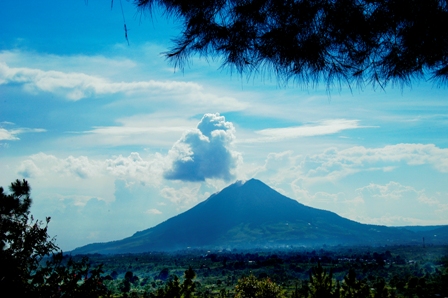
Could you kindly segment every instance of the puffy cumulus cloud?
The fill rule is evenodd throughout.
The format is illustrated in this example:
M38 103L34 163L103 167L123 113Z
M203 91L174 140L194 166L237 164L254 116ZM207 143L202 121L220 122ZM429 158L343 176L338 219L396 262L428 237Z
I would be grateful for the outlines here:
M385 185L380 185L372 183L364 187L357 189L357 190L361 195L363 197L369 196L373 198L377 198L387 200L399 200L399 199L412 196L412 197L417 196L419 197L423 192L416 191L413 187L401 185L399 182L392 181Z
M431 193L423 189L417 189L411 186L405 185L395 181L391 181L386 184L380 184L370 183L369 185L356 189L356 199L363 202L362 208L358 208L357 218L356 219L378 224L410 225L419 223L432 224L446 224L446 212L448 209L448 202L446 202L446 193Z
M241 159L241 154L231 150L232 143L235 139L235 129L232 123L225 121L225 117L218 113L214 114L205 114L197 126L197 129L186 132L181 139L177 141L169 152L169 157L172 161L171 168L164 172L164 178L171 180L196 181L203 181L208 178L213 179L221 179L227 181L231 180L234 176L234 172Z
M29 173L31 168L35 176L44 176L50 173L54 173L59 175L62 177L70 177L78 179L84 179L91 178L100 174L101 166L102 168L101 162L93 160L89 160L89 158L85 156L76 157L72 156L68 156L67 158L57 158L56 156L40 153L30 156L30 157L22 162L18 170L18 173Z
M151 187L157 187L162 180L162 170L163 158L157 154L143 158L137 153L132 153L128 156L123 156L119 155L109 159L93 159L85 156L60 158L48 154L40 153L31 156L20 162L14 167L10 166L11 170L21 177L28 179L32 185L37 185L39 190L48 189L45 195L47 197L55 197L55 200L65 201L71 199L76 199L76 205L85 204L85 200L89 198L98 198L105 201L110 202L115 200L114 186L115 180L123 180L128 186L139 185Z
M147 183L156 184L160 179L165 162L163 157L158 153L151 156L147 159L143 159L138 152L133 152L128 156L119 155L109 159L101 160L90 159L86 156L59 158L53 155L49 155L44 153L40 153L33 155L21 162L16 172L24 177L43 177L56 174L58 177L71 178L83 180L90 179L100 179L103 177L110 177L114 179L119 179L127 181L131 183L137 182L143 184Z
M105 168L107 172L120 179L138 181L143 184L147 183L151 184L155 184L159 183L165 163L164 157L158 153L154 154L150 159L143 159L138 152L132 152L129 156L125 157L121 155L115 157L111 159L107 159L105 162Z
M83 156L77 158L70 156L63 160L59 167L60 171L69 173L73 175L82 179L92 178L94 175L98 174L99 170L100 170L101 164L96 161L89 160L87 157Z
M260 179L273 187L278 187L286 190L288 195L297 197L298 193L292 190L290 185L299 184L303 189L317 188L334 189L336 184L343 188L347 183L352 190L370 182L384 181L384 177L409 185L414 177L421 175L428 175L432 173L441 177L447 173L448 149L439 148L432 144L399 144L376 148L369 148L358 146L341 150L337 148L329 148L320 153L315 154L301 155L290 150L277 153L268 153L263 166L255 167L246 175ZM377 198L386 193L390 196L397 196L404 195L405 189L397 188L393 191L395 184L389 184L386 190L377 186L365 187L364 192L375 192ZM445 189L443 183L433 179L431 183ZM423 187L425 178L418 182Z
M311 207L334 212L343 217L363 223L373 223L368 215L373 210L368 210L366 207L366 203L363 197L358 196L349 189L342 191L337 191L333 192L329 191L314 191L302 185L303 180L297 179L290 184L292 191L292 197L296 198L299 202ZM378 208L380 204L377 206L373 206L373 208ZM376 217L371 214L371 218Z
M393 181L383 184L379 184L371 183L362 187L353 190L348 188L343 192L339 191L332 192L322 191L313 191L308 188L303 186L301 178L290 184L294 196L300 202L312 207L332 211L343 217L363 223L386 225L415 225L446 224L446 213L448 209L448 202L446 202L446 193L430 193L423 189L419 189Z
M315 154L302 155L289 151L268 154L264 165L256 169L254 176L288 196L296 199L300 202L312 207L333 211L344 217L365 223L395 225L414 224L446 224L446 212L448 211L447 188L444 182L447 171L446 164L448 153L447 149L439 148L432 144L399 144L376 148L369 148L358 146L345 149L331 148Z
M138 210L148 215L145 210L153 209L155 204L163 203L169 207L157 208L166 216L174 215L162 208L170 208L177 210L191 207L204 197L208 190L201 191L201 184L196 183L186 184L163 179L163 170L166 166L166 157L159 154L154 154L143 157L138 153L134 152L126 156L120 155L105 159L95 159L85 156L70 156L63 158L43 153L32 155L24 160L20 159L6 167L19 176L28 179L33 187L33 192L39 200L38 205L49 210L56 206L59 211L65 208L88 206L88 202L93 199L99 200L106 203L115 210L130 214ZM158 214L153 210L151 210L152 214Z
M163 219L175 215L175 210L179 207L174 200L170 201L161 195L161 191L166 185L159 184L168 182L162 178L163 157L157 154L144 156L137 153L115 156L107 159L82 156L70 156L62 158L50 154L38 153L25 159L19 158L6 160L1 158L0 163L5 170L14 174L12 178L1 175L2 185L7 185L16 178L26 178L32 187L33 200L33 214L38 218L52 217L51 234L58 235L58 242L65 248L73 249L75 245L85 244L86 234L93 230L99 231L98 238L94 241L108 241L129 236L137 230L142 230L158 223ZM185 205L185 201L192 202L197 190L197 184L189 196L180 197L179 204ZM126 221L117 225L116 217L125 217ZM76 226L76 233L65 233L72 230ZM181 189L182 193L187 194L189 189ZM157 204L161 202L167 203L163 206Z
M424 189L418 190L411 186L404 185L395 181L391 181L386 184L380 184L370 183L369 185L355 189L357 194L361 198L366 202L379 202L383 204L390 204L401 203L406 202L416 204L422 204L430 206L438 205L440 201L434 197L428 197L428 195ZM439 195L435 194L435 196L441 196Z
M73 201L75 205L84 205L91 198L96 198L110 202L114 200L113 182L116 177L107 173L105 162L100 160L91 159L84 156L77 157L71 156L64 158L60 158L53 155L42 153L38 153L18 162L15 166L9 165L11 170L21 177L28 179L33 187L33 193L40 194L44 201L48 200L61 201L69 202Z
M165 187L159 192L163 198L168 200L176 205L180 207L188 206L192 206L193 204L197 203L200 196L199 192L200 190L200 185L188 185L190 186L179 187L181 188L171 187Z
M364 171L379 171L389 172L401 166L400 162L410 166L425 165L429 165L441 173L448 173L448 149L439 148L433 144L397 144L395 145L390 145L380 148L368 148L361 146L357 146L342 150L331 148L326 150L320 154L306 156L301 163L301 169L310 180L313 179L318 180L322 178L332 180L337 180L349 175Z
M300 202L306 205L316 208L328 210L332 210L340 214L344 213L346 216L349 212L351 208L356 209L355 206L361 203L357 198L355 200L347 198L347 194L343 192L332 193L328 192L321 191L313 192L302 185L300 179L294 181L290 184L292 191L292 196L296 198Z
M39 176L43 173L42 172L36 165L32 160L26 160L22 162L17 172L19 175L25 178L31 178Z
M290 181L298 176L302 175L300 167L300 162L303 158L302 156L294 154L294 152L290 150L282 152L276 153L269 153L267 156L263 165L255 167L247 173L249 177L256 177L261 180L273 187L277 187L286 181ZM287 195L292 195L289 193L284 193ZM284 186L280 187L284 189ZM247 165L244 166L247 168Z

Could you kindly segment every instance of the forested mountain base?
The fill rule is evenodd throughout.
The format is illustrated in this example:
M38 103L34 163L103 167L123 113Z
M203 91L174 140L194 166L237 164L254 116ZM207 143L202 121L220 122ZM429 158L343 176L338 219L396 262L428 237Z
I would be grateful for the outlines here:
M184 251L172 254L155 252L140 254L112 255L89 255L90 261L93 265L102 263L104 272L103 281L114 297L448 297L448 247L444 246L420 247L410 246L376 248L368 247L343 247L308 251L304 250L276 251L222 251L218 252L204 251ZM187 286L190 290L186 295L184 290Z

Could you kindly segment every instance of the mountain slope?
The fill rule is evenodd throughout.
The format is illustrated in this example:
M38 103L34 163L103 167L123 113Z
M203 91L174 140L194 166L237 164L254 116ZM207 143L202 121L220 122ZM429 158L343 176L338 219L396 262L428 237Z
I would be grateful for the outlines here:
M209 247L221 247L225 248L238 247L244 248L291 245L351 244L380 245L418 241L422 240L415 232L408 230L361 224L341 217L331 212L308 207L282 195L258 180L252 179L245 182L237 182L210 197L205 201L187 211L172 218L152 228L138 232L126 239L105 243L92 244L76 249L71 253L132 253L150 251L160 251L184 249L188 247L204 248Z

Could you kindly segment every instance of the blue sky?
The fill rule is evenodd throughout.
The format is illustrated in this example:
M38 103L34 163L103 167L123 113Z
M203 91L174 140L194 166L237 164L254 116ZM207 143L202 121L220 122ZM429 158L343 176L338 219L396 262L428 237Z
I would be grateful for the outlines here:
M87 243L120 239L157 224L195 205L236 180L257 178L282 193L306 205L333 211L345 217L365 223L392 225L421 225L448 224L448 89L422 80L403 87L389 85L383 90L366 85L363 89L335 88L328 95L324 84L314 87L279 83L271 73L255 74L247 78L220 67L220 60L193 58L183 72L176 69L160 54L170 48L171 41L179 32L180 25L156 11L152 17L140 13L130 2L122 1L130 45L125 40L120 2L115 0L112 10L110 1L28 1L5 0L0 3L0 152L0 185L6 186L16 179L26 178L32 186L33 203L32 213L38 218L52 217L49 231L62 249L69 250Z

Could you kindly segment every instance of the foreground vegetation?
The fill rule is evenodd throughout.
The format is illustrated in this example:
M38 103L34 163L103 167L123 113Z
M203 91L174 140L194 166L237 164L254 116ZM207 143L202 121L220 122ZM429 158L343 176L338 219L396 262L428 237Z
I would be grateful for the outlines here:
M225 251L204 251L188 250L171 254L154 252L142 254L112 255L89 255L92 265L103 264L103 279L112 296L119 297L131 296L136 297L448 297L448 291L448 247L443 246L418 247L414 246L397 246L393 247L337 247L314 250L293 248L289 250ZM189 296L183 294L182 287L184 282L195 285Z
M257 297L264 298L287 297L379 297L448 297L448 246L428 246L356 247L327 247L317 250L306 248L284 248L279 251L259 249L250 251L226 250L209 251L189 250L172 253L151 252L140 254L72 256L64 255L47 233L50 217L43 222L34 219L30 214L30 187L26 180L11 183L9 194L0 186L0 293L5 297L152 297L156 298L225 297Z
M76 297L83 298L107 296L111 293L103 283L101 264L93 268L88 258L79 258L75 260L69 257L64 257L52 238L48 235L47 230L50 218L46 218L45 222L34 219L29 210L32 202L30 195L31 188L26 180L17 180L9 186L10 193L5 192L0 186L0 290L2 297L31 297L35 298L44 297Z

